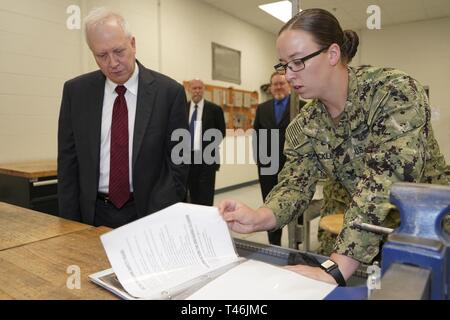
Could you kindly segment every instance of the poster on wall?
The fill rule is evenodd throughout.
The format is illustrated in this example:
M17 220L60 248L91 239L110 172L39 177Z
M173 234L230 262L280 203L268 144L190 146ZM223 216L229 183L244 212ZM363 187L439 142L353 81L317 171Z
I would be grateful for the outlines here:
M212 79L234 83L241 84L241 52L237 50L229 48L213 42L212 45Z

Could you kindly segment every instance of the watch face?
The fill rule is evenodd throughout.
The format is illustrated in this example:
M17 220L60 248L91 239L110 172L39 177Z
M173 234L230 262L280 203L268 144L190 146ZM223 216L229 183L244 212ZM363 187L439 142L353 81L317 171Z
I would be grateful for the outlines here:
M331 260L327 260L321 264L323 268L328 269L334 266L336 264Z

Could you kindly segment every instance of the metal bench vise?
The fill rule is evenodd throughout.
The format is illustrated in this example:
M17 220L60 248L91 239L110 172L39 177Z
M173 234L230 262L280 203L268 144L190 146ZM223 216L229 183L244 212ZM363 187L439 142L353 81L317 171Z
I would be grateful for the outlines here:
M450 236L443 230L443 221L446 214L450 214L450 187L424 184L397 183L391 188L390 201L400 210L401 224L388 238L388 242L384 246L382 252L382 271L381 288L373 292L370 299L450 299L449 293L450 283Z

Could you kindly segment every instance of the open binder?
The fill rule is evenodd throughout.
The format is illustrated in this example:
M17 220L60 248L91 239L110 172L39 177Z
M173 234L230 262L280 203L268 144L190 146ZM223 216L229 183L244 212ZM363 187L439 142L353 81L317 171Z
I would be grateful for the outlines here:
M309 279L291 271L259 261L239 257L226 223L220 215L217 208L179 203L158 212L102 235L101 239L112 268L89 275L91 281L125 299L150 299L154 300L201 299L320 299L326 296L335 286Z
M187 298L204 286L237 265L247 260L243 258L240 260L205 274L189 280L174 287L163 290L156 295L143 298L137 298L130 295L122 286L112 268L93 274L89 276L90 280L104 288L112 292L123 299L128 300L140 299L161 300L183 300Z

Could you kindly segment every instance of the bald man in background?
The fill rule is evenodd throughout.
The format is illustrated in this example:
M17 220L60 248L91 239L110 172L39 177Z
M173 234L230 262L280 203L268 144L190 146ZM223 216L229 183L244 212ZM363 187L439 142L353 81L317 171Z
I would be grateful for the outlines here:
M187 104L187 109L189 113L189 124L191 136L191 161L193 162L190 166L188 181L188 199L190 203L203 205L212 206L214 201L214 196L216 172L220 167L218 148L205 156L204 151L213 142L217 147L225 136L226 130L224 115L222 108L215 104L204 99L205 84L199 79L190 80L188 89L191 96L191 101ZM219 140L207 141L204 138L205 132L214 130ZM210 160L213 160L212 164Z

